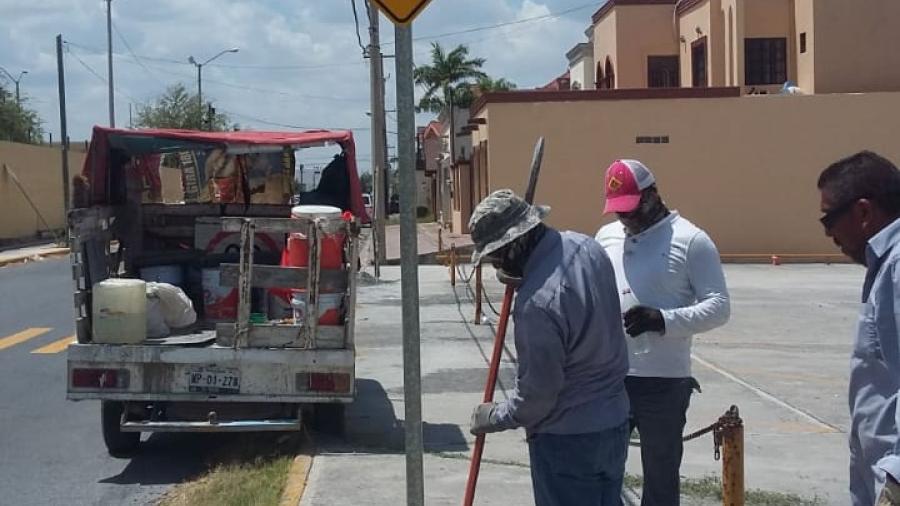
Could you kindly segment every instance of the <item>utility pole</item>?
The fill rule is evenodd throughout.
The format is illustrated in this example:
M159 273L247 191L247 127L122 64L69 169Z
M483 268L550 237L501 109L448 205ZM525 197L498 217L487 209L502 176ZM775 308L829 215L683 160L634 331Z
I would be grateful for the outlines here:
M62 158L63 195L64 201L63 205L64 215L63 223L67 223L67 214L70 206L69 183L68 148L68 142L66 114L64 68L62 38L60 33L56 38L59 101L60 115Z
M108 97L109 103L108 107L109 111L109 124L111 128L115 127L114 93L113 65L112 46L111 0L106 0L107 6L107 28L108 50Z
M374 2L368 2L369 31L369 44L367 48L367 55L370 59L371 115L371 143L373 183L374 233L375 255L375 277L380 278L380 267L386 260L386 241L385 236L386 200L385 183L387 179L386 137L385 88L382 54L380 48L379 15L378 9Z
M202 68L209 63L227 53L237 53L240 49L236 47L230 49L222 50L214 56L201 63L192 56L189 55L188 62L197 68L197 80L198 92L197 96L198 110L198 123L197 128L201 130L203 129L203 122L202 81Z
M395 25L395 54L398 121L399 184L400 208L401 284L404 372L405 440L407 489L407 505L424 505L424 498L420 342L420 326L418 276L415 164L415 127L412 26Z
M0 66L0 70L9 77L8 78L14 82L15 86L15 92L16 104L18 108L21 108L20 91L20 81L24 75L29 71L25 70L20 71L18 77L14 77L4 68Z

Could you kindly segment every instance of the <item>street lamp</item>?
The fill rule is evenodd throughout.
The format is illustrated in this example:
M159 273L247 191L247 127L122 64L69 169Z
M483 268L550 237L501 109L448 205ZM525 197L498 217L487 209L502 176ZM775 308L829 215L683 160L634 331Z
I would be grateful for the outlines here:
M20 88L19 83L23 76L29 72L26 70L22 70L17 77L14 78L5 68L1 67L0 66L0 70L10 78L15 84L15 91L16 101L17 107L21 107L20 98Z
M200 127L202 130L202 67L223 55L227 53L237 53L240 49L236 47L234 48L228 49L221 51L214 56L201 63L198 62L193 56L189 56L188 62L196 66L198 78L198 105L199 117L201 118Z

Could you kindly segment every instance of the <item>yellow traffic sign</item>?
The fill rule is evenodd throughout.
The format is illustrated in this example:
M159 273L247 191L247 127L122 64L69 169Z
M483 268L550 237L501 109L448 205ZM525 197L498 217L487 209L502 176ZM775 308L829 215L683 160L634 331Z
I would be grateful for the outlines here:
M410 23L426 6L431 0L371 0L396 24L404 25Z

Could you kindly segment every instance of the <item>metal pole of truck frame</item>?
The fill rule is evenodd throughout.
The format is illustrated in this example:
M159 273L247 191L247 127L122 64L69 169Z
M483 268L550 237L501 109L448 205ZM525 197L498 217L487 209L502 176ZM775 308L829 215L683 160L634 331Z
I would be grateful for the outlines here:
M415 212L416 196L415 173L415 125L412 41L412 29L410 25L403 26L397 25L395 29L396 73L398 124L401 267L402 315L404 371L405 431L407 505L424 505L422 414L421 410L420 357L420 334L417 247L417 228Z

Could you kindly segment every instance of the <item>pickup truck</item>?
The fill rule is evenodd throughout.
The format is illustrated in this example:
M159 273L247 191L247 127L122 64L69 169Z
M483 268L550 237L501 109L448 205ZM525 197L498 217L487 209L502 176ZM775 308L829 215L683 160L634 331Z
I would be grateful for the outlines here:
M317 130L301 132L208 132L158 129L130 130L95 127L83 171L74 178L69 224L77 341L67 350L67 398L74 401L99 400L102 435L109 453L124 456L138 450L141 432L172 431L296 431L307 420L322 430L341 432L344 406L355 398L355 363L354 324L360 224L368 221L357 173L352 132L339 130ZM121 336L113 341L94 339L92 289L107 278L145 278L161 269L190 299L198 316L196 323L164 337ZM315 190L300 195L300 204L330 205L344 211L340 218L296 218L291 212L295 167L305 148L328 147L338 152ZM338 324L320 324L318 304L323 293L340 299ZM285 265L287 238L299 233L307 245L302 266ZM323 242L336 235L343 238L338 263L323 267ZM306 314L296 317L289 301L277 293L302 293L306 298Z

